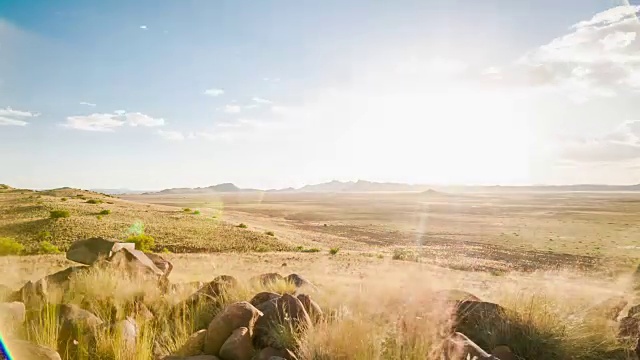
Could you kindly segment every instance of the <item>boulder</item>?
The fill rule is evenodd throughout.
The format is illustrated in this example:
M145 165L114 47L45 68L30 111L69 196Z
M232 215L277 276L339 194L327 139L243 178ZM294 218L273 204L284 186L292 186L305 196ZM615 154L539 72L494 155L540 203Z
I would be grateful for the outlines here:
M100 258L108 258L115 252L123 248L134 250L136 245L132 243L120 243L110 240L98 237L92 238L75 241L70 247L66 254L66 259L87 265L92 265L97 262Z
M251 304L243 301L232 304L228 306L217 315L211 322L208 327L204 345L204 354L217 355L225 341L227 340L234 330L243 327L247 328L251 334L256 321L263 314Z
M634 305L629 308L627 316L629 317L633 317L639 314L640 314L640 305Z
M181 356L193 356L202 354L206 337L207 329L202 329L191 335L183 345L176 351L174 355Z
M273 333L274 327L281 324L297 333L301 333L311 326L312 322L301 301L295 297L285 293L282 297L262 303L257 309L263 313L256 323L254 338L254 344L257 348L272 347L278 348L278 342L273 337Z
M37 345L27 341L21 340L7 339L5 344L11 353L13 359L20 360L24 359L33 360L61 360L61 356L54 350L47 347Z
M516 360L516 358L514 354L508 346L504 345L501 345L494 348L491 353L493 356L500 360Z
M257 294L248 302L257 307L259 305L265 302L270 300L279 298L281 295L276 293L268 292L261 292Z
M222 275L215 278L210 282L206 284L200 288L185 301L188 304L192 304L198 301L203 300L217 300L223 293L229 289L238 286L238 281L234 277L226 275Z
M75 358L77 353L77 344L87 341L88 337L92 336L95 329L99 326L103 324L102 320L92 313L73 304L63 304L50 306L42 310L43 314L41 315L42 319L47 317L46 312L57 312L58 323L60 327L58 334L57 349L64 359L71 358Z
M457 304L454 310L453 321L453 331L467 334L471 337L471 341L483 348L489 348L489 336L494 341L500 342L505 340L500 332L516 334L520 329L515 325L511 323L507 316L505 309L499 305L490 302L466 301L462 301Z
M318 288L305 278L300 275L294 273L289 275L284 280L288 282L294 284L297 289L303 289L301 288L312 290L317 292Z
M255 360L272 360L273 358L277 358L287 360L298 360L293 352L287 349L278 349L271 347L266 347L260 351Z
M63 289L67 289L71 279L78 274L88 271L91 268L87 266L74 266L57 272L52 274L48 275L44 278L49 288L55 286L59 287Z
M475 302L482 301L478 297L468 292L460 290L454 289L448 289L446 290L442 290L435 292L434 297L437 300L448 302L477 301Z
M266 273L261 275L260 275L251 279L250 281L253 282L258 283L265 287L267 287L281 281L284 281L284 277L281 275L277 273Z
M25 322L26 314L26 308L24 303L20 302L12 302L8 303L0 303L0 323L7 325L17 326Z
M35 310L39 309L47 302L48 294L46 281L44 278L34 282L29 281L19 290L10 295L7 300L10 302L18 301L24 303L27 310L35 309Z
M144 252L133 249L123 248L114 253L108 258L108 262L113 266L119 269L125 270L129 274L133 276L149 276L162 277L164 274Z
M622 296L616 296L608 299L588 309L586 315L587 318L603 318L609 320L616 320L621 312L626 306L629 302Z
M445 347L446 359L457 360L473 359L478 360L503 360L489 354L462 333L456 332L448 338Z
M148 258L153 262L155 266L163 272L163 276L166 278L169 276L173 268L173 264L159 255L154 253L145 253Z
M220 349L219 356L222 360L251 360L255 352L252 343L251 334L248 328L244 327L240 327L235 330L224 343Z
M620 320L618 327L618 337L635 337L640 335L640 320L636 317L625 317Z
M319 322L323 316L323 311L317 303L311 299L309 295L303 294L299 294L297 297L300 301L304 307L312 321L315 323Z

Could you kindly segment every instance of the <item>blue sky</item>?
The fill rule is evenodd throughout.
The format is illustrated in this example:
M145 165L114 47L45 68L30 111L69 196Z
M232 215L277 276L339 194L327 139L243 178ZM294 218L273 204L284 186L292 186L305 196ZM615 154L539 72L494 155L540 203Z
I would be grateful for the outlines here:
M230 181L242 186L264 188L294 186L325 181L362 179L419 183L519 184L536 183L636 183L640 172L640 126L636 94L640 86L640 41L635 6L618 1L570 0L503 1L416 1L215 1L191 0L115 1L60 1L0 0L0 181L15 186L41 188L61 186L152 189L185 186L203 186Z

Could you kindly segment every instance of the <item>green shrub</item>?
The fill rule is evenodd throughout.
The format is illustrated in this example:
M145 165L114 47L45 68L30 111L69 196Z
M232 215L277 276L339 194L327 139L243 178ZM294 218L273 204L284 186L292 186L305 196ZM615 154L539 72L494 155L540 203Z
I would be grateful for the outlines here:
M43 230L39 232L38 233L36 236L36 240L39 241L47 241L53 238L50 232L45 230Z
M101 213L98 214L103 215L109 215L111 212L111 210L107 209L105 209L99 212Z
M190 212L193 211L189 208L183 208L183 211L186 212Z
M274 232L272 231L266 231L265 234L269 236L275 236Z
M55 219L62 218L66 218L70 217L70 212L67 210L53 210L51 211L50 212L50 218Z
M0 256L17 255L21 254L24 250L24 246L15 240L11 238L5 237L0 237Z
M99 204L103 203L103 201L98 199L90 199L86 201L86 203L93 204Z
M103 216L102 218L102 215L98 215L96 216L97 220L102 220Z
M308 253L316 253L322 251L318 248L308 248L310 249L305 249L301 250L301 252Z
M135 248L144 252L151 252L155 245L155 241L153 237L143 234L131 236L125 240L126 242L135 244Z
M196 215L200 215L202 213L198 210L194 210L192 214Z
M61 252L58 247L54 245L48 241L42 241L38 244L38 248L37 253L40 254L58 254Z
M335 255L339 252L340 248L338 247L334 247L336 248L331 248L329 251L330 255Z
M164 247L161 252L166 254L170 254L172 252L169 250L165 247Z
M60 201L64 201L62 202L69 200L65 197L64 197L60 199L62 200Z
M242 228L244 229L248 227L246 224L242 223L241 223L237 225L238 228Z

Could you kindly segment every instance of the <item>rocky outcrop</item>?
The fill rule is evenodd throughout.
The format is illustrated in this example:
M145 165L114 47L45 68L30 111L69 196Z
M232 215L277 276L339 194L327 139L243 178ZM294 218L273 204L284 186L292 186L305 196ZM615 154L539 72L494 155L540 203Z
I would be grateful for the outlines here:
M75 241L70 247L66 254L66 259L86 265L92 265L102 258L109 258L114 253L122 249L135 250L135 244L131 243L121 243L98 237L92 238Z
M212 320L208 327L204 345L204 354L215 355L219 354L221 347L233 332L237 329L242 327L246 328L251 332L258 318L262 316L261 312L248 302L238 302L228 306Z

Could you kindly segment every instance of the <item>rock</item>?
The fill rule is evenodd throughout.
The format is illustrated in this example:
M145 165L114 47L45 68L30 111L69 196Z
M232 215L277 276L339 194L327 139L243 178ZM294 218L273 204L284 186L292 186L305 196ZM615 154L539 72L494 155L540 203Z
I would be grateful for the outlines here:
M235 329L242 327L247 328L251 334L254 326L259 317L263 314L248 302L238 302L228 306L223 310L213 319L209 325L205 339L204 350L204 354L214 355L218 354L222 346Z
M46 279L41 279L35 282L29 281L19 290L13 293L7 300L11 302L18 301L24 303L27 310L36 309L34 310L40 309L47 301L48 295Z
M267 287L281 281L284 281L284 277L281 275L277 273L267 273L253 278L249 281L258 283L265 287Z
M279 298L281 295L276 293L268 292L261 292L257 294L250 300L251 304L257 307L259 305L265 302L270 300Z
M273 337L273 328L279 324L282 324L298 333L304 332L307 328L311 326L311 320L303 305L299 299L288 294L286 294L281 297L262 303L257 309L263 313L256 323L254 338L254 344L256 348L273 347L278 347L278 343Z
M252 344L251 334L248 328L244 327L240 327L235 330L224 343L220 349L219 356L222 360L251 360L255 351Z
M22 340L7 339L6 344L7 347L10 351L13 359L20 360L24 359L27 360L61 360L61 356L54 350L47 347L41 346Z
M489 348L488 337L491 337L495 341L500 342L505 340L500 332L516 334L519 329L516 325L511 323L507 317L505 309L499 305L489 302L467 301L463 301L458 303L454 310L453 323L453 331L467 334L471 337L471 341L483 348ZM487 333L487 329L492 329L492 334Z
M128 351L134 352L136 347L136 343L138 335L139 330L134 318L128 317L125 319L117 322L111 327L116 331L121 342L120 346L124 347Z
M515 356L509 347L505 345L502 345L498 346L493 349L491 354L495 357L500 360L516 360Z
M100 258L107 258L111 256L113 252L119 251L120 249L125 248L132 250L135 250L135 244L131 243L120 243L107 239L96 237L97 238L92 238L75 241L70 247L66 254L66 259L87 265L92 265L97 262Z
M114 253L108 258L108 262L115 267L124 270L129 274L133 276L149 276L162 277L164 274L144 252L133 249L123 248Z
M271 347L266 347L260 351L255 360L271 360L275 357L276 358L280 358L286 360L298 360L294 353L287 349L278 349Z
M618 337L635 337L640 335L640 320L636 317L625 317L620 320L618 330Z
M640 338L639 338L636 344L635 351L636 354L639 359L640 357Z
M41 318L47 318L47 312L57 312L57 316L60 327L58 335L57 351L66 359L70 358L72 359L76 357L77 351L76 343L88 342L87 336L92 336L95 329L99 326L103 324L102 320L92 313L73 304L64 304L58 305L50 306L42 310Z
M463 334L458 332L457 332L448 338L445 347L446 358L449 359L461 360L465 359L486 360L503 360L489 354Z
M0 323L5 324L10 324L14 326L24 323L26 316L26 308L23 302L11 302L9 303L0 303Z
M148 258L154 263L154 265L164 273L164 277L168 277L171 272L173 268L173 264L169 261L165 259L161 256L157 254L153 253L145 253Z
M622 296L615 296L617 297L612 297L594 306L587 310L586 317L591 318L595 317L602 318L610 320L616 320L621 312L629 302Z
M191 335L178 351L176 351L174 355L183 356L193 356L197 355L202 354L206 337L207 329L202 329Z
M637 305L630 307L628 311L628 317L633 317L636 315L640 314L640 305Z
M46 276L45 278L48 287L57 286L64 289L68 288L69 283L72 278L78 274L88 271L91 268L87 266L74 266L57 272Z
M435 299L447 302L477 301L476 302L482 301L478 297L468 292L460 290L454 289L443 290L437 291L434 295Z
M231 276L226 275L222 275L213 279L212 281L205 285L197 291L197 295L204 295L211 298L215 298L219 297L222 293L228 289L235 287L239 284L238 280Z
M289 275L284 280L295 285L295 287L299 289L304 288L316 291L318 290L316 286L314 285L309 281L303 277L299 275L294 273Z
M309 295L303 294L299 294L297 297L301 302L308 314L312 321L315 323L319 322L323 316L323 311L317 303L311 299Z

